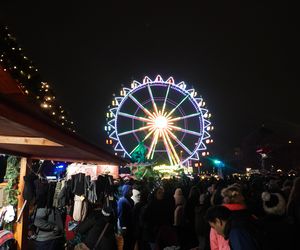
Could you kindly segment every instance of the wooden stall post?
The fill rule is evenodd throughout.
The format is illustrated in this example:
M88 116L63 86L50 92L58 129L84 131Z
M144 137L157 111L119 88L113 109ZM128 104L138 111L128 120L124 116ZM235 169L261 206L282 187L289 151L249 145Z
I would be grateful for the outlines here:
M14 236L17 243L17 249L28 249L27 246L27 238L28 224L29 208L28 203L22 211L22 208L24 204L23 193L25 181L24 183L24 175L25 177L28 171L27 164L31 164L31 159L29 159L22 157L20 163L20 174L18 187L19 193L18 197L17 214L17 218L18 218L21 212L23 212L15 226L14 232Z

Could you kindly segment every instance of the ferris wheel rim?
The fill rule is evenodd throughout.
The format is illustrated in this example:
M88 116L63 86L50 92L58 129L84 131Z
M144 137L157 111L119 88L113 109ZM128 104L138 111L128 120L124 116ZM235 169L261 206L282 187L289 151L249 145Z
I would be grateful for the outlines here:
M189 160L194 159L199 159L198 151L206 149L206 145L203 141L209 136L208 132L204 130L207 126L206 122L211 123L203 117L209 110L199 107L199 106L195 98L190 94L189 90L183 89L178 86L180 84L171 84L164 81L157 82L156 80L152 81L150 78L150 81L142 83L135 82L139 84L135 87L130 89L127 88L128 92L121 100L115 109L114 128L114 132L116 137L117 143L121 147L124 154L131 158L131 155L123 144L118 131L118 118L125 114L121 110L124 104L129 98L147 114L150 116L151 112L146 109L133 95L137 92L146 87L149 91L151 102L155 103L154 100L151 90L151 86L162 86L167 87L167 94L162 98L166 99L164 101L163 107L164 109L168 94L171 87L174 91L179 91L184 97L183 102L185 99L189 99L189 101L197 111L196 113L188 114L182 117L172 118L172 120L183 120L185 121L189 118L198 116L201 133L195 131L195 135L198 136L197 143L193 150L189 150L184 144L179 142L175 140L177 144L187 152L190 154L184 159L179 161L177 165L183 164ZM140 120L149 121L149 118L135 116L135 119ZM133 118L134 115L130 114L126 114L127 118ZM182 132L188 132L183 129L178 129ZM185 146L188 150L184 149ZM173 112L172 110L169 114ZM153 105L155 107L154 103Z

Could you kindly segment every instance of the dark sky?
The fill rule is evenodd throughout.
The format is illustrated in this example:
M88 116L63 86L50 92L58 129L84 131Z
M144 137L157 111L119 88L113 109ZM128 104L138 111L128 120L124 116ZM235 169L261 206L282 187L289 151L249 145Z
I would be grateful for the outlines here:
M212 114L215 127L214 137L216 154L230 150L234 146L238 146L243 138L263 124L278 124L282 127L287 126L300 132L299 93L295 88L299 82L297 53L299 44L297 32L296 13L288 1L275 2L255 1L226 1L219 3L212 1L199 1L198 5L177 5L151 1L139 1L144 3L135 4L131 1L109 4L103 5L102 1L71 3L47 1L38 1L34 4L29 1L15 1L11 0L1 4L0 13L1 21L8 25L27 54L39 69L44 80L49 81L60 101L76 123L78 132L84 137L96 144L105 147L104 142L105 134L104 130L106 109L112 98L112 93L118 93L122 84L128 85L132 79L141 80L146 75L153 77L160 73L163 78L174 77L176 81L185 81L189 86L193 86L205 99Z

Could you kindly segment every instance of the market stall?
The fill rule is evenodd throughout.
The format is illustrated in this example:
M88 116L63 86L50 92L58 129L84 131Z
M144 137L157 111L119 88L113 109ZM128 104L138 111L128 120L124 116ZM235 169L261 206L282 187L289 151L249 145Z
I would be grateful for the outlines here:
M24 185L24 177L29 173L31 164L33 160L44 160L61 161L75 163L93 164L98 166L97 171L102 168L103 171L107 171L107 169L113 165L116 170L118 166L127 164L123 159L117 157L86 141L74 133L65 129L54 123L40 109L30 102L26 95L22 92L17 83L7 71L0 67L0 153L20 157L19 167L20 169L17 190L16 220L19 216L19 221L14 223L14 236L18 244L18 249L26 249L27 238L28 214L28 207L24 205L23 193ZM113 175L117 175L115 169Z

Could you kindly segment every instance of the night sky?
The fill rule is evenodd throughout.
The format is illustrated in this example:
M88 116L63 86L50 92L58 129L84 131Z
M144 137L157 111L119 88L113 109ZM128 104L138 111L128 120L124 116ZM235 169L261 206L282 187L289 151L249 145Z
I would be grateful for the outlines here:
M244 137L256 130L263 124L285 130L293 136L300 131L299 93L296 89L299 79L296 69L299 64L297 54L299 43L295 8L286 1L277 2L251 1L226 1L219 3L212 1L199 1L198 5L184 5L164 4L154 1L139 1L144 3L135 4L131 1L111 4L106 1L96 1L92 4L87 1L76 3L38 1L34 4L29 1L16 1L11 0L0 4L0 21L8 26L29 58L33 60L44 80L50 83L60 101L76 123L78 133L90 141L104 148L108 149L104 143L106 134L104 130L107 106L111 103L113 93L119 93L122 85L128 86L133 79L141 81L146 74L152 79L159 73L164 79L173 76L176 82L184 81L203 96L212 114L215 128L213 136L215 142L214 153L219 154L230 151L234 146L239 146Z

